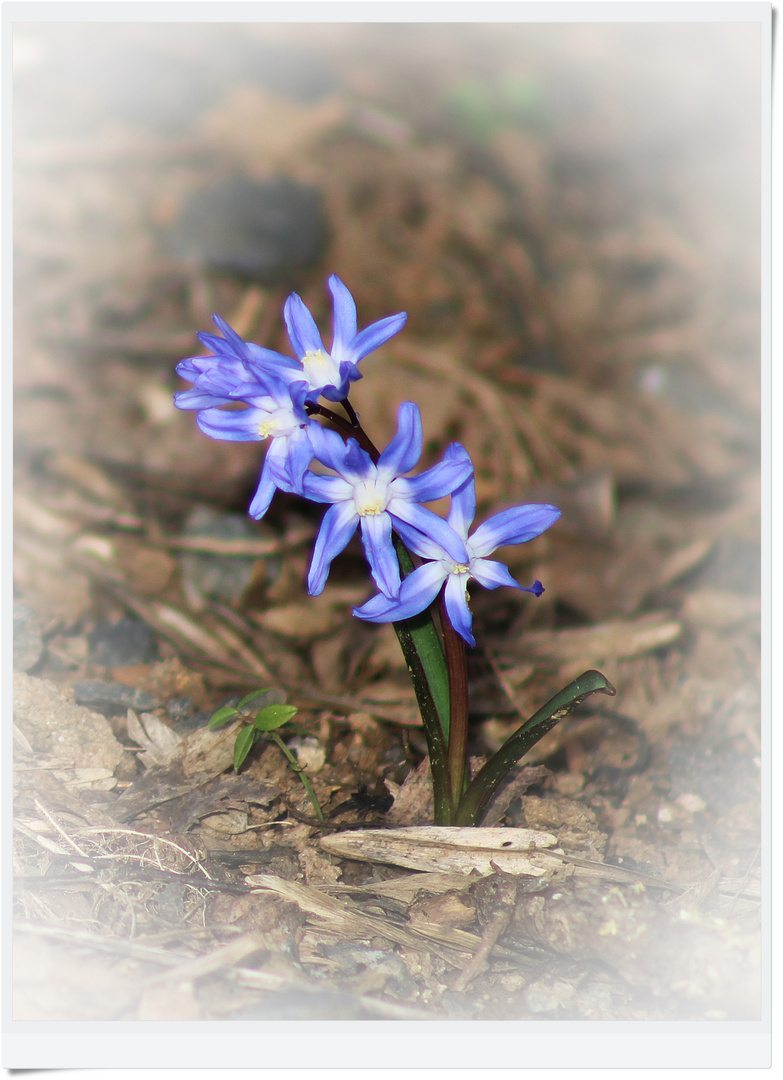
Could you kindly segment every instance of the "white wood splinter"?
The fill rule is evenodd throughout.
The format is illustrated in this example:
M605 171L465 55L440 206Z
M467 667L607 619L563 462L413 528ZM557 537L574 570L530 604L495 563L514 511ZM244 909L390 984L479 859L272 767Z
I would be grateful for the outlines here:
M536 849L543 849L562 854L554 835L543 831L527 829L424 826L402 828L352 831L323 837L320 842L322 848L329 853L356 860L383 863L429 872L459 872L467 874L474 870L482 874L493 873L491 864L508 873L540 877L553 870L553 860Z

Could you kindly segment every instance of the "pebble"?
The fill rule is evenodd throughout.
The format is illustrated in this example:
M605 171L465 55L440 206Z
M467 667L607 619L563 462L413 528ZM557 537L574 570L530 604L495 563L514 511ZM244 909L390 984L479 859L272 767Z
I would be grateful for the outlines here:
M158 649L153 631L146 623L134 618L123 618L115 622L99 622L88 636L89 658L92 663L110 668L140 665L152 663L158 658Z
M186 719L192 707L193 702L191 697L182 697L184 698L171 699L166 706L166 712L172 721L180 721Z
M13 668L22 671L28 671L36 665L42 656L44 648L40 624L36 615L28 605L19 600L13 600Z
M123 684L94 680L75 684L73 688L75 703L88 707L105 715L122 715L130 708L141 711L147 711L158 706L159 702L148 693Z
M287 283L292 273L316 263L324 253L327 240L327 224L321 192L283 176L259 182L242 176L235 176L191 192L185 199L178 218L163 238L171 255L188 263L270 285Z
M185 588L192 595L234 602L250 584L256 560L252 557L239 557L186 552L179 555ZM245 515L236 513L220 512L204 506L195 507L188 519L184 531L185 537L200 537L233 540L257 540L263 535L258 526Z

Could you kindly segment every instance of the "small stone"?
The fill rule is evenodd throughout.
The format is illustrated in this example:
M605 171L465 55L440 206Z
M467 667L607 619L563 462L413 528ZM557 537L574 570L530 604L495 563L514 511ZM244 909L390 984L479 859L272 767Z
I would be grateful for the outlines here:
M118 683L111 683L96 680L74 684L73 690L76 703L90 708L107 715L122 715L130 708L139 711L147 711L157 706L159 702L149 694L137 689Z
M13 600L13 669L27 671L36 665L41 658L44 648L40 624L35 614L30 607L21 601Z
M231 602L236 601L253 580L256 561L253 557L217 555L186 552L179 556L185 588L191 598L197 602L204 597ZM221 540L257 540L265 535L258 525L246 516L238 513L219 512L205 506L197 506L189 516L182 534L189 538L205 538Z
M156 661L158 652L157 645L152 629L145 623L135 618L123 618L115 622L100 622L88 636L89 658L92 663L111 668L148 664Z
M316 263L324 254L327 238L327 224L321 191L301 185L286 176L260 182L237 176L192 192L185 199L178 218L164 239L172 254L186 262L235 275L243 279L269 284L287 283L292 273Z
M188 715L194 703L190 697L184 697L170 700L166 706L166 710L169 717L174 721L180 721L185 719Z

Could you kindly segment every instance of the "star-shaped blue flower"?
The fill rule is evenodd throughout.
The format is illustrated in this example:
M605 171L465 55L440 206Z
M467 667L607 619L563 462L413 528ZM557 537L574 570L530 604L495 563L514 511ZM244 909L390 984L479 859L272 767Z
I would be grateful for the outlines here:
M409 549L428 561L403 579L397 598L380 593L353 612L357 617L373 622L386 622L407 619L421 612L433 602L445 583L445 605L451 624L469 645L476 646L472 631L472 617L468 604L467 582L472 578L490 590L505 585L540 595L544 590L539 580L529 587L522 586L513 578L504 564L487 558L498 547L526 542L540 535L562 515L559 509L547 504L532 504L514 507L488 518L469 538L468 533L476 512L475 487L471 469L470 474L453 493L447 526L464 543L466 558L454 557L453 544L449 549L431 532L427 534L405 521L397 525L397 530ZM468 452L459 444L448 446L443 463L470 463Z
M391 540L392 526L399 531L406 526L447 552L454 561L467 561L468 556L462 538L442 519L419 504L437 499L455 490L472 472L471 460L453 458L443 461L415 477L404 477L418 463L422 450L422 427L418 406L410 402L401 404L398 415L398 432L375 464L353 438L344 443L339 435L316 424L309 431L314 457L335 472L334 476L305 473L302 493L313 501L333 504L326 513L315 544L308 580L308 590L312 596L323 590L332 560L344 549L359 525L367 558L376 584L387 597L395 597L400 589L399 563Z
M362 377L357 365L360 360L396 334L406 322L407 313L400 313L384 318L357 332L357 318L355 302L349 290L334 273L327 281L333 298L333 337L331 351L325 349L320 333L311 313L297 293L291 294L285 304L284 316L291 344L309 388L308 401L315 402L320 395L338 403L346 398L350 383Z

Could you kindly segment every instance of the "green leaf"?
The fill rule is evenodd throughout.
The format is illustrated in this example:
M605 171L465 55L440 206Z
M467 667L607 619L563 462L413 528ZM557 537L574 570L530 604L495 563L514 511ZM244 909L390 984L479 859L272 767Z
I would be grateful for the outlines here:
M214 730L222 726L237 715L238 709L232 706L224 706L216 711L209 720L208 727L210 730Z
M234 769L238 771L252 749L257 737L257 732L251 725L242 729L237 736L234 747Z
M488 802L498 785L524 754L563 718L593 693L598 692L612 696L616 694L615 688L599 671L592 669L581 675L557 694L516 730L478 772L469 785L459 804L454 824L461 826L470 826L478 823Z
M238 711L242 709L248 704L255 699L269 692L267 689L259 689L243 697L236 707Z
M255 729L259 731L272 731L286 723L298 712L297 707L291 705L277 704L272 704L260 710L256 716L254 723Z

